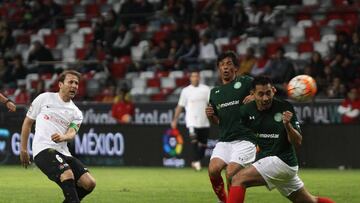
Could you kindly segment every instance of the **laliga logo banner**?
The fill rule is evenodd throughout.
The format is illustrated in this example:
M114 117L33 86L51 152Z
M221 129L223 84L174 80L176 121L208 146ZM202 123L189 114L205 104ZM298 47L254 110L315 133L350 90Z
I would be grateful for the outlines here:
M6 149L6 144L8 139L10 135L9 131L8 129L0 128L0 164L1 164L5 163L8 159L10 154L8 152Z
M178 129L168 129L163 136L163 149L165 153L165 157L163 159L163 165L167 167L184 167L185 165L185 160L179 157L181 155L183 148L183 139Z

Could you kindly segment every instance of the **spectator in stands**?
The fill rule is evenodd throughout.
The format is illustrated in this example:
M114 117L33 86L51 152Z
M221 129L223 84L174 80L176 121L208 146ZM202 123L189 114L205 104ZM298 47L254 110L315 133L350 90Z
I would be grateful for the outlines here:
M316 80L324 77L324 68L325 66L320 53L316 51L315 50L312 54L310 61L310 68L311 76L316 79Z
M237 75L249 75L252 69L256 62L255 54L255 50L251 47L250 47L246 49L246 54L241 61L240 66L238 70Z
M269 3L266 3L264 6L264 13L262 17L261 22L262 36L272 36L276 28L277 20L277 16L278 12L274 11L272 7Z
M250 27L246 30L249 32L253 34L259 35L260 31L261 31L258 26L259 26L261 22L263 17L263 13L258 9L258 6L256 2L254 1L250 3L250 8L248 12L247 11L248 22L249 20L249 25Z
M44 3L44 5L49 14L50 18L51 16L52 21L50 21L50 25L47 27L51 27L55 29L58 28L64 28L64 18L60 17L62 13L62 7L53 0L45 0Z
M109 85L105 88L104 88L101 94L101 98L100 102L105 103L113 103L115 98L115 85Z
M17 84L18 87L14 94L15 98L15 103L20 104L28 104L30 101L30 95L29 91L26 90L26 84L25 80L19 80Z
M340 32L338 33L337 34L337 39L335 43L334 52L335 50L335 55L340 54L343 56L347 57L349 53L350 43L349 44L348 34L345 32Z
M193 24L187 23L185 22L183 25L184 38L188 36L190 36L192 40L193 43L198 44L199 42L199 35L198 31L193 28L192 25Z
M352 43L350 45L349 52L349 56L352 61L353 59L353 63L357 64L355 65L360 65L360 39L359 34L358 32L354 32L352 35Z
M19 54L18 54L14 56L13 61L13 63L14 64L6 66L8 67L5 74L3 78L3 81L12 87L16 87L17 85L17 81L19 80L23 80L25 79L27 74L27 70L23 63L22 58L23 57Z
M193 3L189 0L175 0L171 1L166 1L166 5L167 4L165 7L166 11L172 16L175 21L180 20L184 22L191 22L194 11Z
M240 3L242 2L237 2L234 6L232 17L232 22L233 36L238 36L243 34L246 29L248 25L248 18L247 14L246 14L242 4Z
M143 25L147 23L147 16L152 14L154 11L154 9L151 3L150 3L146 0L126 0L122 5L120 10L119 13L121 21L125 23L126 24L134 23L135 24L139 24Z
M286 91L285 91L287 84L295 75L295 70L293 65L291 61L284 56L285 52L283 48L281 46L277 51L275 55L274 59L272 59L268 69L266 71L266 75L267 73L274 83L278 91L278 95L286 95Z
M4 81L3 82L5 74L7 70L8 63L6 59L1 55L0 56L0 80L1 78L0 83L0 87L2 86Z
M196 44L194 44L191 37L189 36L187 36L181 44L180 48L177 51L174 58L176 62L175 68L183 70L186 69L187 65L190 63L194 63L196 60L198 53Z
M328 98L344 98L346 89L344 84L342 82L340 78L341 77L334 77L331 84L328 87L326 93Z
M1 54L6 57L7 56L11 54L11 50L14 48L15 42L14 38L11 36L11 32L10 28L3 28L5 29L0 29L0 54Z
M118 101L112 105L112 116L120 123L130 123L135 112L135 108L133 103L131 100L130 95L127 90L121 89L118 95Z
M338 108L338 112L342 115L342 122L347 124L356 123L359 121L360 116L360 102L359 93L355 87L353 87L348 91L347 96Z
M130 49L134 39L134 35L132 30L126 25L122 23L122 24L119 25L117 32L115 35L115 40L112 44L112 53L114 56L129 55L130 55Z
M33 29L38 29L42 27L48 23L51 18L48 8L45 6L42 0L34 0L31 5L30 16L31 14L30 20L28 26L28 28Z
M252 67L250 75L254 77L259 76L264 74L270 66L270 61L267 55L266 50L265 48L261 48L260 51L260 55L253 67Z
M54 58L50 50L43 45L40 41L35 41L33 44L33 46L29 53L28 59L28 63L33 63L37 62L48 63L46 64L40 64L35 67L35 70L31 70L29 71L33 72L40 74L49 73L54 73L54 68L53 64L51 64L54 60Z
M201 36L201 41L199 45L199 54L198 59L201 63L201 69L214 69L214 63L217 57L217 51L215 46L213 42L210 41L208 32L206 33Z
M213 38L231 37L231 32L230 30L232 25L232 17L231 12L228 11L232 9L225 6L227 5L225 3L221 3L218 8L216 12L213 14L213 18L212 23L214 26Z

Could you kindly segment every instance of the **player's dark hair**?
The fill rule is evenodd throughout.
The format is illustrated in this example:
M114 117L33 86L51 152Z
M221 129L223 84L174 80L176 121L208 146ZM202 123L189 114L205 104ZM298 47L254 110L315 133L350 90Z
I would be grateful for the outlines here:
M273 85L272 81L269 77L263 76L257 76L259 77L255 77L252 82L252 89L255 89L256 85L266 85L268 84Z
M239 62L238 57L236 53L232 51L227 51L219 55L217 59L217 64L216 62L217 66L218 66L221 61L228 57L231 58L232 61L235 66L237 67L239 66Z
M66 77L66 75L70 75L68 74L76 76L78 79L79 81L81 78L81 74L78 72L74 70L68 70L64 71L60 74L59 79L58 81L63 83Z

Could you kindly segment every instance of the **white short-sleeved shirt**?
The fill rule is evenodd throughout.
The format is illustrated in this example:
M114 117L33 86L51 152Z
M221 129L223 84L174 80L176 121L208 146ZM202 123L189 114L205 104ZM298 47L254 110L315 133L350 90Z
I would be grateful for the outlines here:
M182 90L180 96L178 103L178 105L184 107L186 111L185 118L186 125L188 128L190 127L199 128L207 127L211 126L205 112L205 109L208 104L208 100L210 92L210 88L208 86L201 84L197 86L189 85Z
M59 93L54 93L46 92L48 93L43 93L34 99L28 111L26 116L31 119L36 120L35 133L32 146L33 154L33 158L40 152L45 149L50 148L54 149L59 152L67 156L72 156L67 146L67 142L56 143L50 139L54 133L65 134L69 128L70 124L73 123L79 127L83 119L82 112L78 108L71 100L68 102L64 102L60 97Z

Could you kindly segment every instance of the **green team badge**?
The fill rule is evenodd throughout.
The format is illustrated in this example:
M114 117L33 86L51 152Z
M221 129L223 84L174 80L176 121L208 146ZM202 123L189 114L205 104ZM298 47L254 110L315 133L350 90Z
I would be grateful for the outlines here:
M276 113L274 116L274 120L277 122L281 122L282 120L282 113Z
M236 89L238 89L242 86L241 82L236 82L234 85L235 90Z

